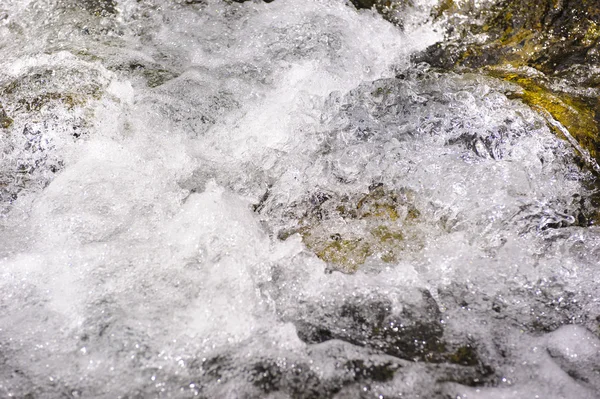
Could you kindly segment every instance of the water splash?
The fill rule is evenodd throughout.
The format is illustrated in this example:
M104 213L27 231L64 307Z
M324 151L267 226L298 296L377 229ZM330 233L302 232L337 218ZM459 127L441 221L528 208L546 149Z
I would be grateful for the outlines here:
M599 378L588 368L595 358L598 303L594 296L600 236L596 227L583 227L587 209L583 201L591 175L577 166L571 146L555 137L540 114L506 96L511 84L472 74L445 74L409 63L409 55L441 39L428 18L431 2L417 3L404 20L404 32L368 10L358 11L342 1L183 2L125 1L4 2L0 26L2 107L13 122L2 130L0 170L2 197L0 284L0 393L17 397L146 397L385 397L418 396L504 397L509 394L549 397L593 397ZM323 257L319 248L338 238L370 244L351 274L339 273L335 244ZM304 225L312 230L312 241L300 230Z

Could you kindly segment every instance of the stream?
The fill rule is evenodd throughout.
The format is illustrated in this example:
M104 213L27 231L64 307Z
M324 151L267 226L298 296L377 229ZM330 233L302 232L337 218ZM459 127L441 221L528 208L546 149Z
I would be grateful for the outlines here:
M415 0L401 12L402 23L393 25L374 10L358 9L343 0L289 0L232 2L221 0L1 0L0 13L0 398L257 398L598 399L600 393L600 228L588 222L590 198L598 195L597 172L584 164L571 143L552 129L553 119L513 96L516 84L480 73L444 71L413 61L413 56L444 38L444 22L430 18L436 0Z

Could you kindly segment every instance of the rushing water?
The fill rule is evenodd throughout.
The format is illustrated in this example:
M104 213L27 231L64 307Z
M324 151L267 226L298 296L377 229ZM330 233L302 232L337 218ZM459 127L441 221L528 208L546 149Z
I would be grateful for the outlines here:
M597 398L600 391L600 268L600 230L586 222L594 186L591 171L581 168L573 148L550 130L544 117L508 95L515 87L487 76L445 73L410 63L410 56L442 38L428 17L435 1L417 1L403 12L403 31L370 11L358 11L344 1L320 0L231 3L227 1L91 0L3 0L0 6L0 101L6 115L0 133L0 397L57 398L237 397L242 398ZM365 214L367 206L384 213Z

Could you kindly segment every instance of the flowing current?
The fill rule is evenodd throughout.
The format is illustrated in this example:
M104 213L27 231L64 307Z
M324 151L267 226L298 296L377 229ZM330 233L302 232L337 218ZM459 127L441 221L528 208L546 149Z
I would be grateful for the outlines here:
M509 95L517 87L484 75L444 73L411 63L411 55L442 39L442 29L428 18L435 1L417 0L400 12L402 29L370 10L357 10L345 1L319 0L234 3L222 0L2 0L0 12L0 398L600 398L600 230L588 223L595 194L594 178L567 141L555 135L542 115Z

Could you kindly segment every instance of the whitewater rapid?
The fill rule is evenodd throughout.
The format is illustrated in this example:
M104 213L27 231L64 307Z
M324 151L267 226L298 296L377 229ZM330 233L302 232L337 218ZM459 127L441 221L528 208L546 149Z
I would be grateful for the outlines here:
M259 2L126 0L44 1L4 0L0 8L0 103L10 121L0 132L0 396L20 398L145 398L149 397L300 398L596 398L600 389L600 295L600 229L583 222L590 210L586 199L595 193L593 173L582 166L569 143L554 135L543 116L509 95L517 86L475 73L453 74L410 63L410 56L444 38L429 16L435 1L416 1L404 11L403 30L382 19L375 11L357 10L345 1L320 0ZM349 244L355 262L330 251ZM374 216L362 210L368 205L385 211Z

